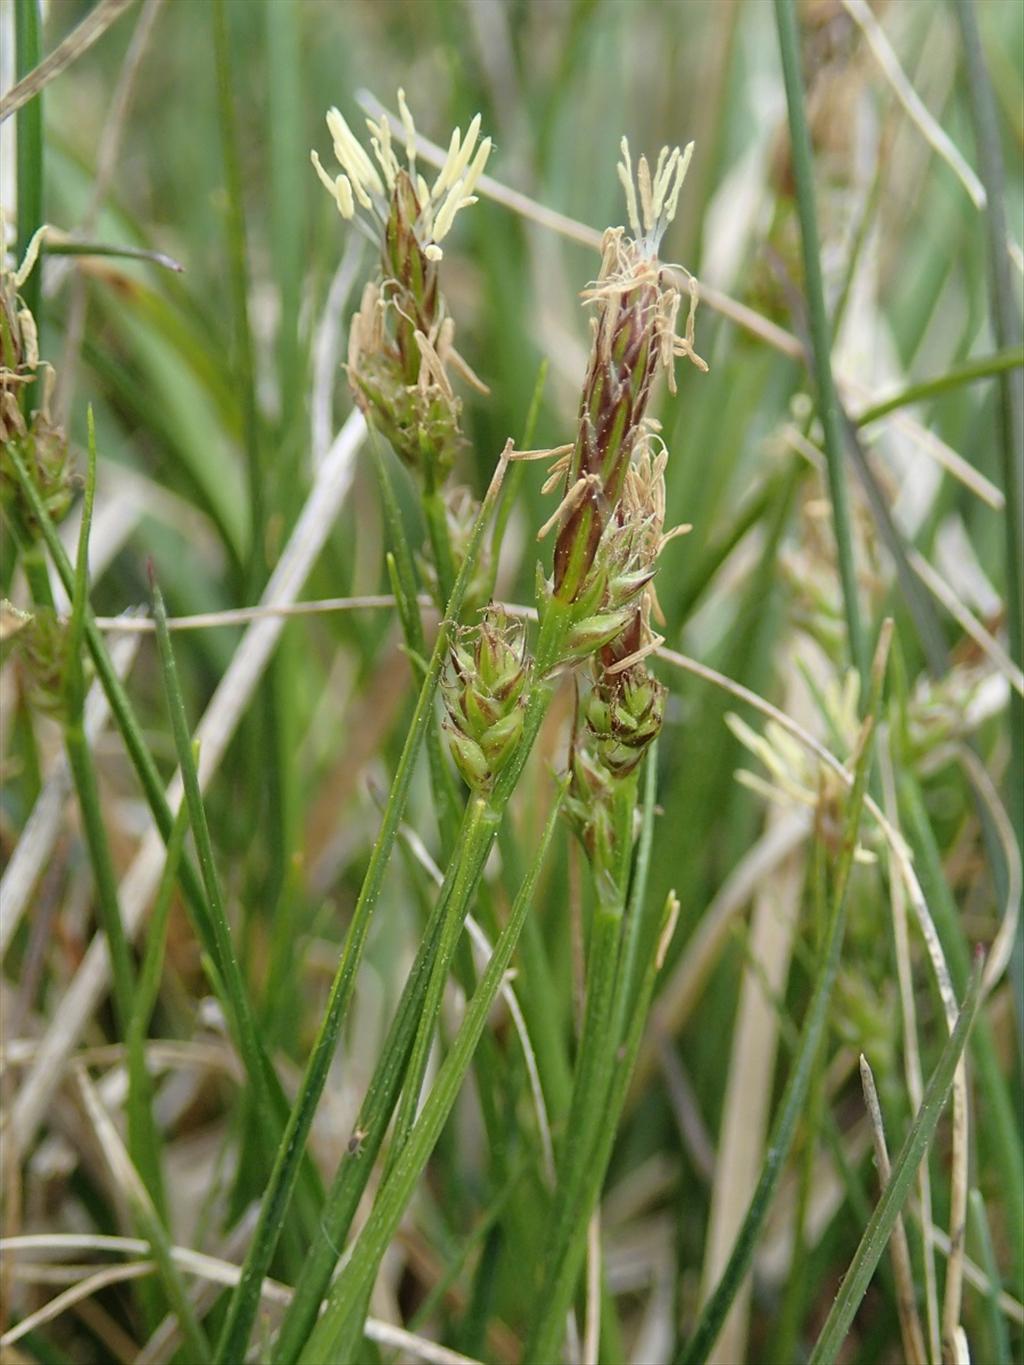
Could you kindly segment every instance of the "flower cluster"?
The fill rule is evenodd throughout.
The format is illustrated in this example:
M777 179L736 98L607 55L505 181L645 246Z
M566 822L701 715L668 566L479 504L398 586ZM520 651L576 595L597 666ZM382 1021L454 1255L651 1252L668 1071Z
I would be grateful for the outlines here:
M489 607L478 627L463 632L451 651L449 670L443 685L447 729L455 762L468 785L475 791L486 790L513 755L523 734L525 696L531 668L523 623L508 617L500 608Z
M659 733L663 717L665 689L641 663L611 676L596 666L589 691L580 697L570 757L571 779L566 808L596 870L609 870L615 865L617 832L613 815L616 786L634 774L651 742Z
M674 392L674 359L681 354L706 371L694 348L696 285L690 280L690 310L683 336L675 332L682 297L670 272L657 259L661 239L674 213L692 149L662 149L653 174L642 156L635 173L625 138L618 173L625 189L631 237L620 227L606 232L599 279L584 292L584 299L595 306L592 348L581 401L576 440L570 452L552 468L552 479L564 477L563 499L551 523L559 523L550 596L571 613L563 659L591 657L590 680L579 696L572 748L568 808L596 869L609 869L616 854L615 793L632 776L661 725L665 691L647 670L645 658L662 640L651 630L651 617L660 615L653 584L657 559L665 543L688 527L665 533L665 470L669 456L648 409L654 376L661 368Z
M452 373L480 388L484 388L454 347L454 326L439 288L438 263L443 258L442 243L460 210L477 201L472 193L490 154L490 138L479 140L480 118L475 116L464 137L455 129L444 166L431 185L416 168L416 130L402 91L398 93L405 134L405 166L396 155L387 118L367 122L374 157L366 152L339 111L332 108L326 117L335 155L343 171L331 179L314 149L311 162L344 219L352 221L370 237L380 252L380 272L366 287L350 330L347 371L355 401L429 489L442 485L462 442L460 423L461 405L452 385Z
M622 520L621 500L634 455L646 448L650 430L645 420L654 376L662 367L674 387L673 360L681 353L706 370L692 345L697 292L691 280L689 321L683 338L675 333L681 298L671 273L661 265L656 255L663 234L673 216L692 147L661 151L653 178L645 157L639 158L636 188L628 146L623 138L620 177L626 187L632 238L620 227L605 233L599 279L582 294L595 308L592 349L581 400L576 441L564 464L565 484L558 518L561 524L555 547L553 592L564 602L576 602L585 592L609 523Z
M769 719L760 735L735 713L728 712L725 719L734 736L766 769L768 778L742 768L735 776L741 784L778 805L813 810L822 835L836 839L840 836L848 787L833 769L812 753L776 721ZM824 729L832 736L837 755L846 762L855 752L862 730L859 707L860 685L858 673L851 668L839 679L828 679L822 688L820 702ZM874 855L858 846L855 857L862 862L872 861Z

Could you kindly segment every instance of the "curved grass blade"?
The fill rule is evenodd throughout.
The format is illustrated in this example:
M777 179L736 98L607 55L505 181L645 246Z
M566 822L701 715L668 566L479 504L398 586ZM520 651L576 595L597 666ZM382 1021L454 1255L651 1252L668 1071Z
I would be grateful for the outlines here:
M753 1258L756 1240L765 1219L793 1141L796 1125L811 1079L816 1055L826 1023L843 943L847 894L870 765L871 738L881 698L884 667L892 632L891 622L885 623L876 652L868 710L858 746L853 785L847 805L829 915L816 982L801 1033L800 1042L769 1139L765 1162L724 1273L705 1307L692 1339L677 1356L678 1365L704 1365Z
M564 788L558 790L537 853L517 896L482 979L467 1008L463 1023L444 1061L423 1108L390 1175L380 1191L366 1225L356 1243L351 1258L333 1287L324 1313L299 1358L307 1364L336 1358L333 1348L351 1313L360 1307L373 1282L380 1263L459 1092L517 942L532 899L535 884L556 827Z
M875 1269L884 1251L900 1211L908 1195L918 1167L925 1154L951 1089L955 1072L964 1049L980 1003L981 961L978 957L956 1025L945 1046L923 1096L921 1106L893 1165L891 1178L873 1213L811 1356L810 1365L830 1365L835 1361Z
M504 451L477 518L454 589L438 631L428 673L422 685L392 785L385 812L353 914L321 1024L278 1151L238 1287L234 1293L214 1358L218 1365L244 1358L246 1344L259 1300L260 1286L269 1266L294 1185L298 1167L352 994L355 978L386 869L399 828L418 753L433 716L434 701L453 626L456 622L503 479L512 443Z
M824 433L830 496L851 657L865 685L868 675L868 652L859 609L853 532L844 466L843 437L830 359L831 335L825 304L813 179L813 161L804 101L794 0L775 0L775 10L786 92L792 150L792 162L800 224L805 281L819 413Z

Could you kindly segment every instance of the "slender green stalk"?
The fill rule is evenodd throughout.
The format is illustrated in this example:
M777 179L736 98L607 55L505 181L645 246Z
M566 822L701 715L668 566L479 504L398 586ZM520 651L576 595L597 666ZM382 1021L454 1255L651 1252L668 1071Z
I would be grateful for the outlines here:
M380 1147L401 1083L407 1052L402 1049L410 1047L434 951L430 936L440 931L441 915L449 908L442 894L431 918L411 977L358 1121L359 1155L366 1153L366 1163L343 1161L321 1217L321 1231L299 1283L279 1336L273 1365L292 1365L304 1343L337 1260L369 1172L369 1164ZM534 656L535 684L527 704L522 740L513 758L499 774L489 801L493 808L503 813L519 780L552 698L552 688L543 679L559 656L569 612L556 601L545 615ZM494 494L493 484L485 501L456 584L456 594L470 574L478 545L475 536ZM467 896L476 888L463 880ZM447 620L457 608L450 602ZM416 994L410 989L415 978Z
M231 1021L238 1045L254 1084L254 1104L260 1124L273 1123L273 1108L263 1069L264 1059L228 920L208 826L162 595L154 583L153 590L154 615L166 698L184 789L184 796L205 891L213 961L231 1003Z
M471 894L475 888L492 842L495 818L483 799L474 796L468 804L453 858L438 897L439 934L432 941L434 948L403 1079L391 1139L385 1160L382 1179L386 1182L398 1161L414 1124L444 991L463 926ZM369 1306L370 1289L360 1309L349 1314L333 1345L335 1359L344 1360L356 1359Z
M165 842L169 839L173 825L173 817L165 796L163 783L125 690L114 668L103 638L86 604L83 631L98 676L158 829ZM11 442L6 453L63 585L70 594L74 592L75 574L62 543L16 446ZM192 861L184 856L180 862L180 880L197 934L212 961L216 961L210 919L202 884ZM256 1066L249 1074L253 1086L267 1085L274 1107L276 1131L283 1127L288 1107L279 1081L257 1036L258 1060L243 1053L243 1064ZM228 1014L232 1013L232 1003L218 971L212 979ZM305 1177L310 1195L316 1195L318 1183L311 1163L305 1163Z
M434 700L451 636L505 471L504 456L478 515L446 614L439 628L427 675L423 682L355 909L318 1033L273 1166L239 1284L233 1294L215 1358L220 1363L242 1359L259 1299L260 1286L267 1271L291 1196L302 1153L353 992L356 974L386 869L402 817L419 749L433 718Z
M992 1025L983 1009L972 1032L971 1049L975 1062L981 1108L977 1136L983 1160L998 1170L1003 1209L1006 1217L1016 1293L1024 1292L1024 1149L1019 1106L1015 1105L997 1050ZM902 770L899 780L899 802L902 822L949 967L955 989L965 991L970 974L970 949L963 927L961 916L952 894L921 792L909 769Z
M435 487L423 491L421 500L437 578L440 601L449 602L455 578L455 570L446 510L441 490Z
M791 1147L796 1126L811 1080L815 1061L827 1019L844 938L847 894L870 766L871 738L877 717L891 628L884 629L874 662L867 714L860 738L853 786L848 800L841 847L838 855L829 915L817 977L801 1033L800 1044L770 1134L759 1179L727 1265L698 1322L693 1338L677 1355L678 1365L701 1365L708 1358L733 1301L747 1274L758 1237Z
M501 816L484 797L473 796L468 804L456 846L457 854L451 863L439 899L445 906L441 929L404 1083L393 1134L390 1162L400 1153L412 1128L419 1104L420 1094L445 987L471 898L481 875Z
M448 971L466 913L475 894L492 845L510 799L539 732L552 697L551 687L541 682L535 686L527 707L519 749L497 780L486 801L472 800L469 804L455 854L437 901L443 908L440 936L417 1029L414 1050L403 1085L402 1105L385 1176L389 1175L404 1147L420 1089L430 1043ZM341 1360L356 1354L369 1299L362 1304L362 1312L347 1312L334 1346Z
M969 1196L969 1221L972 1234L978 1253L977 1259L987 1278L989 1287L984 1296L988 1323L993 1365L1012 1365L1012 1348L1005 1318L999 1302L1000 1279L984 1200L979 1189L973 1188Z
M128 1120L129 1148L165 1225L167 1221L167 1201L159 1155L161 1149L160 1136L152 1117L152 1087L145 1061L145 1040L160 987L170 909L188 824L187 806L183 801L176 816L168 843L163 873L158 888L146 941L146 949L137 980L126 1036L130 1087L133 1075L142 1078L144 1086L141 1104L143 1122L139 1123L135 1105L129 1102ZM149 1146L153 1159L146 1165L140 1162L136 1154L144 1151L144 1144Z
M248 274L243 187L234 101L231 46L225 0L214 0L212 9L213 37L217 95L228 212L227 221L227 248L234 328L235 363L242 399L251 522L250 559L250 587L258 589L265 574L265 473L262 455L255 383L254 353L248 307Z
M678 907L674 893L670 893L660 913L658 925L659 951L650 955L645 964L637 998L626 1032L613 1057L613 1075L604 1115L604 1121L597 1130L597 1144L590 1160L586 1165L578 1205L579 1210L589 1210L595 1207L599 1198L640 1045L664 951L667 947L666 937L672 932ZM581 1212L574 1235L575 1241L567 1261L568 1272L573 1283L578 1276L586 1245L588 1216Z
M956 0L982 182L985 186L993 331L1000 349L1020 348L1024 332L1016 285L1011 271L1002 142L993 89L987 70L973 0ZM1004 523L1007 624L1011 656L1018 667L1024 666L1024 370L1016 368L1000 374L1000 451L1006 507ZM1019 847L1024 850L1024 699L1012 689L1009 700L1011 759L1007 776L1008 807ZM1018 1065L1024 1064L1024 943L1019 936L1011 965L1017 1018Z
M825 303L815 202L813 161L802 86L799 45L794 0L774 0L789 118L793 169L801 231L802 253L819 413L822 422L840 578L842 585L850 654L866 689L869 664L867 642L862 627L858 597L855 549L844 463L842 430L830 359L832 341Z
M628 978L620 970L623 922L627 894L637 782L635 774L617 785L614 801L619 866L614 869L594 868L597 893L588 955L586 999L565 1142L559 1166L555 1203L550 1221L543 1277L544 1292L538 1298L538 1309L523 1354L526 1360L556 1360L580 1265L572 1252L589 1220L591 1209L582 1205L581 1197L606 1114L628 989Z
M644 789L641 807L641 820L629 889L629 902L626 913L623 933L621 978L623 993L622 1003L629 1018L645 977L645 967L660 931L660 913L656 916L645 914L657 804L658 766L658 738L651 743L644 761Z
M126 1038L134 1006L135 976L130 947L124 929L117 889L117 880L105 827L96 773L84 726L85 678L82 657L82 644L88 593L88 546L94 504L96 477L96 446L91 408L88 414L88 461L67 645L68 655L66 688L68 717L65 729L65 747L80 810L95 886L98 918L106 940L110 960L114 1007L121 1038ZM127 1114L130 1157L153 1200L155 1210L163 1212L159 1141L151 1104L151 1089L142 1052L129 1048Z
M372 450L380 494L392 547L391 552L395 569L392 583L407 648L413 658L426 658L426 646L421 617L416 595L416 578L410 547L402 524L400 511L384 453L372 421L369 425ZM444 760L437 725L430 725L425 735L432 790L437 813L442 852L446 860L453 849L459 822L459 805L451 772Z
M384 1139L402 1085L409 1053L414 1039L446 904L439 896L426 925L413 964L358 1115L349 1152L343 1158L324 1204L318 1228L278 1336L273 1357L275 1365L292 1365L310 1331Z
M71 614L67 637L67 669L66 692L69 718L65 733L66 749L80 807L97 891L97 905L110 956L114 1001L123 1037L130 1016L134 991L134 971L118 903L117 882L103 820L96 775L84 730L85 679L81 650L88 590L88 545L94 504L96 477L96 452L92 413L90 408L87 472L78 545Z
M935 398L965 385L1001 374L1024 366L1024 347L1012 346L994 354L970 360L959 366L955 366L940 376L912 384L888 398L865 408L852 419L857 427L864 426L894 411L911 404Z
M16 118L17 224L16 259L21 262L33 235L44 222L43 158L44 150L42 127L42 92L34 95L18 112ZM15 76L19 81L39 64L42 56L39 0L14 0L15 51ZM40 313L41 293L41 272L37 267L23 284L21 292L24 303L35 319L38 331L43 331ZM24 392L28 401L28 387Z
M370 1216L355 1245L350 1260L332 1288L324 1313L298 1358L306 1365L336 1359L335 1343L349 1316L358 1309L372 1286L380 1261L393 1237L408 1202L452 1108L488 1018L530 906L537 877L555 830L562 792L556 798L539 847L479 985L468 1006L463 1022L443 1063L421 1113L391 1173L379 1192Z
M945 1046L923 1096L921 1105L893 1166L891 1176L866 1228L810 1359L810 1365L831 1365L836 1360L858 1307L887 1244L896 1220L910 1192L918 1168L928 1148L952 1086L954 1075L980 1004L981 958L976 963L956 1025Z

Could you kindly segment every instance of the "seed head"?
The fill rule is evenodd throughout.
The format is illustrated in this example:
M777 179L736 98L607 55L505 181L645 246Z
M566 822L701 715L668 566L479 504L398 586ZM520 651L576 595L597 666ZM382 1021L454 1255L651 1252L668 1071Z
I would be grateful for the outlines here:
M446 161L431 187L416 168L416 129L402 90L398 90L398 99L405 135L406 166L402 166L394 150L389 122L385 114L378 121L365 120L374 157L369 156L338 109L332 107L325 116L335 156L343 171L332 178L325 169L316 150L310 151L313 167L345 220L355 220L376 241L388 222L397 193L412 211L408 221L427 259L434 263L443 258L441 244L460 210L476 202L473 191L487 163L492 144L490 138L479 139L481 121L479 113L473 118L464 137L458 127L452 132Z
M601 874L616 866L616 842L621 836L614 819L614 799L618 786L635 772L648 747L661 729L664 707L665 689L641 663L611 676L595 663L590 689L579 697L570 760L570 785L567 801L567 810L597 872Z
M561 523L554 554L554 592L563 602L574 603L582 593L608 523L615 518L622 520L620 504L635 454L646 448L646 419L653 380L659 367L665 369L671 382L675 355L684 354L706 369L693 349L693 317L697 294L691 290L691 307L685 338L676 337L675 329L681 298L672 275L660 265L656 255L662 235L673 217L692 148L661 151L653 176L645 158L640 158L635 182L626 140L619 172L626 191L632 238L621 227L606 231L599 277L582 295L594 308L592 348L580 406L576 441L565 471L564 495L558 516Z
M475 791L486 790L514 753L521 738L525 711L525 695L530 669L524 624L507 616L502 610L490 607L478 627L461 633L451 652L448 672L442 684L447 714L445 724L450 739L453 757L467 784Z
M347 369L354 400L389 440L401 458L431 485L443 483L461 444L461 403L454 391L450 371L482 390L487 391L454 347L454 326L440 291L437 266L443 254L439 243L446 237L459 210L476 201L471 192L489 157L490 139L479 140L480 116L473 119L464 137L455 129L444 168L431 187L416 169L415 128L402 91L398 95L406 137L406 166L397 159L386 117L368 122L373 158L365 151L338 110L331 109L326 118L342 173L332 180L313 151L313 165L344 218L353 220L376 244L380 253L380 272L364 293L361 307L351 323Z

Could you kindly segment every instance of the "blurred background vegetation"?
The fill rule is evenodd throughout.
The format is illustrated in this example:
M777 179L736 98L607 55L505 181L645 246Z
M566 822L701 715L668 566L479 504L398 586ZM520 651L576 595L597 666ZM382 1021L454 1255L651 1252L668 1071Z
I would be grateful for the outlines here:
M364 88L391 108L402 85L422 132L440 142L480 110L495 179L595 230L624 217L614 167L623 132L637 151L695 139L693 166L662 254L758 315L749 327L704 302L696 339L710 374L686 367L656 405L670 453L667 524L694 525L663 554L658 588L668 643L771 699L845 757L849 743L821 700L841 687L848 656L818 427L798 343L807 330L800 242L774 11L759 0L141 0L43 91L42 220L92 241L164 253L184 269L106 256L46 255L37 330L79 471L91 404L100 454L91 605L104 618L147 601L150 562L174 617L256 604L351 400L339 365L371 253L342 222L312 175L309 147L328 148L323 113L336 103L355 127ZM804 0L798 14L835 372L851 419L918 381L937 381L921 401L858 428L876 500L849 459L862 605L872 636L887 613L898 625L889 723L898 819L910 843L959 990L973 943L992 941L1012 879L1012 857L958 747L967 737L1012 810L1010 669L968 634L907 562L915 553L998 642L1007 632L1005 449L998 378L963 379L966 362L1010 351L990 312L990 243L971 183L907 113L855 16L837 0ZM603 1230L610 1342L635 1361L670 1360L718 1273L760 1165L767 1125L813 980L818 868L836 833L823 798L815 831L734 776L757 765L724 720L737 702L701 680L662 668L673 694L662 743L650 896L677 889L683 911L606 1188ZM293 619L207 790L207 809L248 984L288 1090L306 1057L412 705L412 680L391 612L366 610ZM865 830L875 862L856 871L843 963L812 1100L755 1259L753 1289L720 1359L805 1359L878 1194L855 1059L863 1051L874 1067L894 1153L912 1117L886 849ZM468 1086L382 1276L373 1310L486 1359L515 1360L545 1198L521 1058L500 1019L493 1043L508 1109L501 1152ZM570 441L589 336L578 294L598 269L594 251L483 196L446 242L443 276L464 354L491 392L465 395L470 445L458 476L480 496L508 435L521 439L542 364L548 366L533 446ZM174 1242L240 1260L234 1229L260 1188L244 1160L249 1114L183 911L175 902L152 1038L196 1044L185 1063L162 1057L155 1096ZM1021 1359L1021 1069L1020 957L984 1007L991 1067L975 1087L970 1178L985 1214L967 1240L989 1290L967 1283L963 1320L974 1360ZM9 1051L52 1030L96 926L86 852L72 803L4 957L6 1103L13 1104L34 1055ZM412 952L429 882L411 856L394 862L377 912L354 1015L314 1129L314 1155L328 1176L340 1156ZM68 1095L57 1085L17 1150L4 1232L124 1231L111 1185ZM969 72L955 4L894 0L871 7L919 100L970 165L979 168ZM973 6L999 123L1014 306L1019 308L1024 211L1024 5L983 0ZM41 680L24 654L4 673L3 853L11 857L59 751L60 731L39 708ZM384 527L371 465L362 460L301 598L387 593ZM129 1360L153 1321L146 1298L130 1285L105 1289L18 1341L24 1359ZM546 1007L563 1042L572 1036L580 867L565 837L535 907ZM92 745L116 870L128 868L149 818L119 738L108 728ZM529 773L492 882L497 904L535 837L565 742L563 709ZM531 465L506 536L498 594L531 601L536 529L554 509ZM176 635L185 703L196 721L238 648L240 625ZM884 1261L842 1357L867 1363L903 1359L892 1277ZM175 769L153 639L143 635L127 687L163 776ZM924 1076L943 1045L943 1013L917 930L909 946ZM707 974L684 996L695 933L724 896L731 918ZM930 1157L934 1222L947 1227L950 1139L942 1125ZM77 0L50 0L40 42L47 53L91 11ZM115 1017L103 1002L74 1037L76 1050L118 1040ZM2 126L2 203L11 221L16 200L12 119ZM406 817L431 849L437 838L424 775ZM5 1285L17 1318L53 1295L12 1275ZM26 606L14 537L4 535L3 590ZM13 2L2 0L4 84L14 75ZM293 1280L302 1248L285 1240L273 1272ZM400 485L410 541L422 543L414 496ZM513 1177L516 1195L486 1228L480 1222ZM908 1218L917 1285L924 1277L914 1214ZM78 505L62 530L74 545Z

